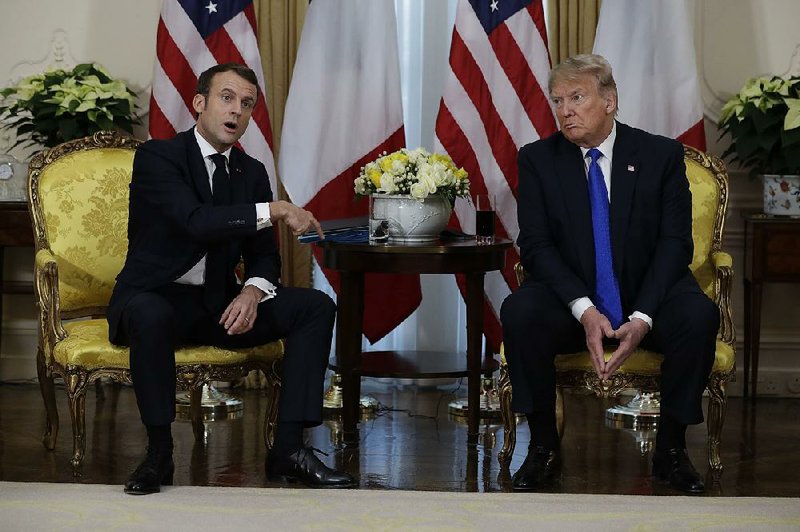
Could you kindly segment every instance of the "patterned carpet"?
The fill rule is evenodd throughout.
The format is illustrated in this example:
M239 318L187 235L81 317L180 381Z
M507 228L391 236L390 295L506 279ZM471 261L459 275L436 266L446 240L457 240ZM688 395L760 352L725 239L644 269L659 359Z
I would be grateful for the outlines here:
M138 497L124 495L120 486L85 484L25 483L0 482L0 529L8 532L39 530L153 530L174 532L185 530L432 530L440 531L501 530L603 530L646 530L651 531L702 530L800 530L800 500L787 498L648 497L601 495L426 492L375 490L331 490L201 487L167 487L161 494Z

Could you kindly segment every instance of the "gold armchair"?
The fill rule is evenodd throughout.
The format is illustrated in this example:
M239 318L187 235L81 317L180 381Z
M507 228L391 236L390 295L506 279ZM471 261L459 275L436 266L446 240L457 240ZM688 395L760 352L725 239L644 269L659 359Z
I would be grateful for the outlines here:
M36 155L29 166L29 206L33 222L35 245L34 284L38 307L39 342L37 356L37 371L46 410L46 425L43 442L47 449L54 449L58 431L58 415L55 398L54 377L61 377L66 385L73 432L72 465L77 469L83 460L85 447L85 397L87 386L102 376L130 384L129 350L109 343L105 311L118 273L124 261L127 247L128 193L134 153L140 141L110 132L100 132L90 137L68 142ZM276 418L283 344L279 341L253 348L230 350L207 346L196 346L179 349L176 353L177 385L189 390L191 401L190 412L196 439L203 438L203 422L200 404L202 386L212 380L232 380L247 374L250 370L261 369L267 377L269 404L265 414L264 440L267 447L271 446Z
M730 305L732 274L732 257L721 250L722 235L728 198L728 177L722 160L685 145L685 160L692 197L694 253L691 269L702 289L719 307L721 322L717 342L715 360L708 385L709 403L707 418L708 436L708 460L710 468L717 473L721 473L720 443L727 399L725 386L735 375L734 331ZM601 397L612 397L629 388L653 392L659 390L660 368L663 355L638 348L609 381L601 381L594 371L588 351L556 356L557 388L557 413L559 433L563 432L564 409L562 387L585 387ZM512 458L516 441L516 418L511 409L512 388L504 355L501 350L499 392L504 430L504 443L499 455L501 464L508 464ZM517 263L517 276L520 283L524 275L521 265ZM606 361L611 357L612 349L605 352Z

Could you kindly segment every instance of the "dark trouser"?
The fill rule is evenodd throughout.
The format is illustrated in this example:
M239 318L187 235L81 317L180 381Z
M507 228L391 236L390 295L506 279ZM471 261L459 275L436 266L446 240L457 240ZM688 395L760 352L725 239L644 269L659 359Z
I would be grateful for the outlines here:
M279 288L275 297L259 304L257 317L252 329L245 334L229 335L218 322L219 317L210 315L203 305L203 287L172 284L160 289L138 294L129 301L122 312L117 340L121 345L130 345L131 374L142 421L146 425L167 425L175 419L176 376L174 350L179 345L205 345L233 348L250 347L286 338L282 382L278 411L278 422L301 422L305 427L321 424L323 384L331 342L335 313L335 304L328 296L314 289L285 287Z
M554 361L556 355L586 350L585 334L582 326L550 288L540 283L525 282L504 301L501 311L505 354L513 390L512 409L519 413L553 412L555 408L556 375ZM703 419L702 398L714 360L717 333L719 326L719 314L716 305L697 288L675 289L667 295L657 314L652 316L654 325L639 347L656 351L664 355L661 371L661 412L684 425L701 423Z

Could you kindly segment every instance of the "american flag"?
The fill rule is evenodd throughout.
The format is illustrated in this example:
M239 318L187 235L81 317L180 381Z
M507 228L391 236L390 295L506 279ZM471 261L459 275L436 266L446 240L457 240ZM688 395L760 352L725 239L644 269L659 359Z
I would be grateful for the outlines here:
M465 168L470 176L472 194L487 193L494 195L498 222L496 232L497 237L516 240L519 231L517 220L517 151L524 145L556 132L556 122L547 97L547 82L550 68L542 0L459 0L451 46L448 75L435 127L435 149L449 154L456 164ZM517 285L512 266L520 260L516 246L509 254L505 270L486 273L484 330L489 348L497 352L502 336L499 313L502 302ZM474 227L474 207L456 201L456 215L462 227Z
M261 89L249 126L239 142L243 150L263 163L270 177L272 190L277 192L272 133L264 92L265 85L256 35L256 20L252 0L164 0L157 30L157 55L150 103L149 133L152 138L168 138L193 126L195 121L192 103L198 76L205 70L217 64L231 62L245 64L255 72Z

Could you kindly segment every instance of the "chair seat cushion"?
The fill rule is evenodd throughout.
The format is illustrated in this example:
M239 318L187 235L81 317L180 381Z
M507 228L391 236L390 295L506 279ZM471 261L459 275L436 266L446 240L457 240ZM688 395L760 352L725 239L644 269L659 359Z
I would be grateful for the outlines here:
M92 319L65 323L64 327L68 337L54 346L54 360L62 366L77 365L89 370L103 368L130 369L129 349L111 344L108 339L108 322L104 319ZM187 346L176 350L176 365L204 364L223 365L233 365L253 361L272 362L283 357L283 343L279 340L266 344L250 348L236 349L229 349L207 346Z
M623 372L650 375L660 375L660 367L664 356L655 352L637 348L621 367L619 371ZM594 368L587 351L577 353L560 355L555 358L556 369L560 371L581 370L590 370ZM733 346L717 339L716 347L715 360L711 373L726 373L733 369L735 360ZM613 352L613 348L605 348L605 360L610 358Z

